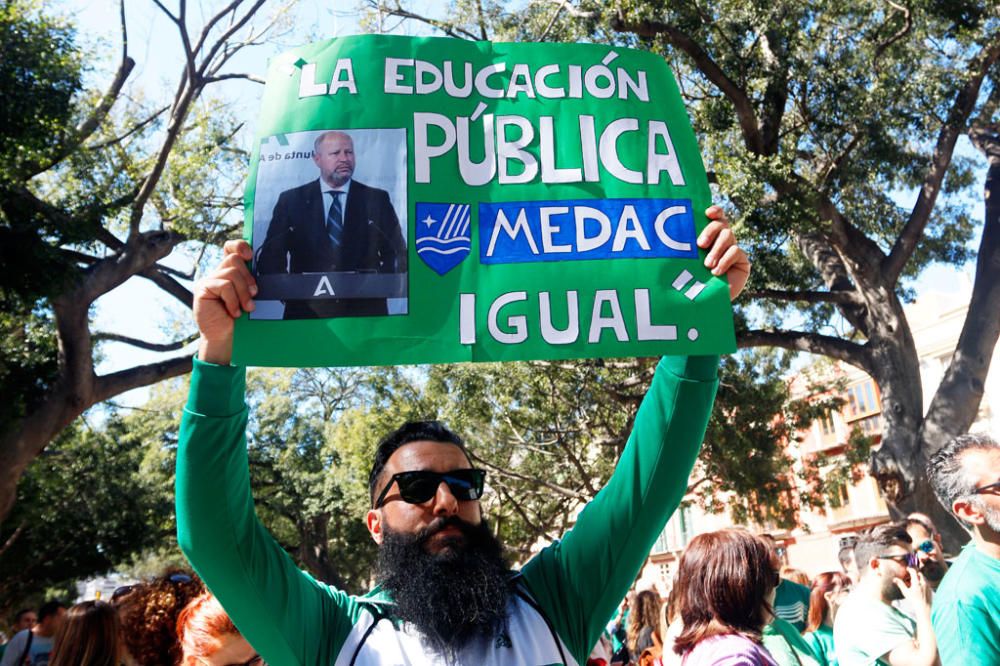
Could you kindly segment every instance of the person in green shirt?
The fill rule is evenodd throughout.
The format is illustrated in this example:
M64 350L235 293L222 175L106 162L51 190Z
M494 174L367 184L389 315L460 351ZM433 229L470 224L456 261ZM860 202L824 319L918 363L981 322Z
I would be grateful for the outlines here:
M814 579L810 594L810 611L804 639L810 647L821 666L838 666L833 639L833 624L840 605L851 590L852 582L848 575L840 572L823 572Z
M635 419L633 429L610 481L580 513L573 528L514 572L502 562L500 545L488 528L480 504L485 472L475 469L460 437L438 422L407 423L386 437L378 447L369 478L370 509L364 519L378 550L374 589L362 596L351 596L301 571L256 518L250 489L245 434L247 418L244 369L230 366L235 318L254 308L255 282L246 267L252 252L244 241L230 241L220 268L195 287L194 312L201 336L179 438L176 483L178 542L191 564L225 608L239 631L268 663L275 665L473 664L479 666L518 664L582 664L633 580L667 520L682 498L705 431L717 384L717 357L663 358ZM716 206L697 243L708 251L705 261L716 275L728 275L731 298L745 285L750 265Z
M972 529L972 538L948 570L938 587L932 606L932 623L938 638L938 647L942 666L995 666L1000 663L1000 445L991 437L980 434L968 434L956 438L929 458L927 466L927 475L940 503Z
M770 623L763 628L762 635L762 641L764 646L771 654L778 666L820 666L820 662L816 657L810 646L804 639L797 628L789 622L777 617L773 617Z
M775 599L773 605L775 616L793 625L798 632L802 632L805 628L809 610L809 602L810 592L808 587L782 577L775 593ZM760 535L769 546L776 560L781 562L783 558L780 553L776 539L770 534L765 533Z

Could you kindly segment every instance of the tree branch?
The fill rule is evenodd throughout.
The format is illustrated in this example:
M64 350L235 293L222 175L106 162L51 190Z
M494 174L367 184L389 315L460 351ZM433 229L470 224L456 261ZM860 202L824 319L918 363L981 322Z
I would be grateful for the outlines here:
M890 46L904 37L909 33L913 25L911 12L909 8L888 0L888 4L894 9L903 14L904 20L904 25L894 34L885 41L879 44L876 49L872 60L873 68L876 73L880 73L879 60L883 54Z
M628 32L643 37L663 36L667 41L685 53L693 60L695 65L734 105L746 147L752 152L758 154L765 154L765 143L752 102L744 89L731 79L700 45L686 33L672 25L652 20L626 21L624 16L620 11L611 22L612 28L621 32Z
M160 362L138 366L111 374L96 377L94 385L94 403L102 401L126 391L145 386L190 372L192 365L192 358L189 354Z
M833 303L838 304L853 303L854 299L849 292L843 291L833 292L799 291L765 289L746 293L745 297L753 299L765 299L796 302L819 303Z
M202 81L205 85L225 80L240 79L249 81L263 85L266 81L262 78L252 74L234 73L219 75L202 78Z
M452 37L469 40L477 40L481 38L473 33L455 24L442 21L411 12L405 9L397 2L394 8L385 8L389 16L396 16L405 19L414 20L423 23L439 30L445 34Z
M27 525L27 521L21 522L0 549L0 559L3 555L14 544L24 531Z
M588 501L592 498L585 494L542 479L531 477L497 466L481 457L470 451L469 453L472 460L484 466L503 477L511 478L527 482L544 487L564 497L582 501Z
M102 149L109 146L119 143L130 136L140 131L169 109L167 105L157 110L151 115L138 123L121 135L96 144L92 144L84 147L85 149L93 151Z
M967 121L975 106L983 80L989 70L1000 58L1000 32L998 32L970 62L967 69L969 79L958 91L937 140L930 166L909 218L889 254L882 262L881 271L888 284L895 284L923 235L950 163L958 136L964 131Z
M147 350L159 352L177 351L183 348L198 338L198 334L193 334L183 339L168 343L153 343L138 339L126 336L108 332L98 332L93 334L92 338L95 342L106 341L119 342Z
M183 304L189 308L193 308L193 296L192 292L172 278L159 270L155 267L151 267L137 273L141 276L151 281Z
M746 348L762 346L773 346L795 351L802 351L830 357L850 364L874 375L874 369L866 347L864 345L848 341L841 338L806 332L775 330L750 330L737 333L737 343L739 348Z
M948 368L932 400L922 426L923 441L943 443L958 434L966 432L975 420L985 390L985 386L1000 329L1000 132L988 138L981 135L976 140L976 146L988 156L990 164L986 179L985 206L985 222L978 251L976 274L968 309L960 336Z
M63 160L81 145L99 126L103 122L111 108L117 99L126 80L135 66L135 61L123 51L123 56L112 82L98 104L87 118L80 123L61 144L56 152L50 159L43 163L36 162L26 166L27 173L34 175L46 171Z

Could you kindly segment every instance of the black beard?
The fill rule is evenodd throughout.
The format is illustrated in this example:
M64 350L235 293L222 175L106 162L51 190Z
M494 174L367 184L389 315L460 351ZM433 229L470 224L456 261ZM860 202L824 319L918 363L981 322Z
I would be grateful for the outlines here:
M502 548L484 521L475 526L453 516L445 519L438 519L415 535L385 529L383 542L378 550L376 573L379 582L391 595L396 605L396 614L399 619L411 623L442 656L454 655L471 640L480 636L493 637L506 623L510 572L502 557ZM456 526L462 535L443 540L441 552L432 555L426 549L427 540L447 526Z
M928 560L923 563L919 570L924 576L928 582L937 583L941 581L946 573L946 566L935 560Z

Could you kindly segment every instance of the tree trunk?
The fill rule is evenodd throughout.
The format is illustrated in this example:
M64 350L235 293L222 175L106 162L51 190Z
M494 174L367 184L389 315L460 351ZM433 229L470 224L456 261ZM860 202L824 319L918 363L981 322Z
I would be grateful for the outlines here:
M883 394L883 414L886 420L882 448L873 454L872 470L895 516L902 517L915 510L931 516L942 535L946 551L953 553L970 538L968 532L938 501L925 476L926 460L952 438L968 431L977 416L994 350L1000 331L1000 136L980 133L973 141L990 158L984 194L986 204L985 221L978 255L975 281L963 329L948 369L924 418L918 410L918 421L910 418L914 408L911 394L901 400L898 389L914 382L913 372L906 372L907 367L916 370L919 364L917 357L903 359L891 352L882 354L876 366L879 370L878 382Z
M83 407L73 407L74 401L64 387L58 386L45 401L28 416L15 423L10 429L0 435L0 526L6 518L15 503L18 482L26 468L58 433L82 413Z
M328 532L329 518L328 513L300 520L298 525L300 537L300 544L298 550L300 560L315 578L338 589L345 589L345 582L330 557Z

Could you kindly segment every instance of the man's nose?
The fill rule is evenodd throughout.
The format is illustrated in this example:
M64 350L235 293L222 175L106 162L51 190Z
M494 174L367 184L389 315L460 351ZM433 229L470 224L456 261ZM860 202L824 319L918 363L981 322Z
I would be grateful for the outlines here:
M456 515L458 511L458 502L447 483L442 480L439 484L434 497L434 503L433 510L435 516L447 516Z

